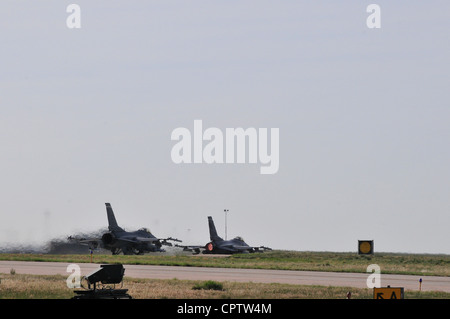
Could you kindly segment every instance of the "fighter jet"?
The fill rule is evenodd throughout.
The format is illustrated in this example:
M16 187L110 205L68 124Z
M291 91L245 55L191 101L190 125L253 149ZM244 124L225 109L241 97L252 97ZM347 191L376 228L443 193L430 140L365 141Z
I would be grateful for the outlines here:
M119 226L117 222L112 208L110 203L105 203L106 207L108 222L108 230L110 231L103 234L100 239L92 238L87 239L85 238L77 239L78 242L89 245L89 249L94 249L99 246L111 251L114 256L123 252L124 255L142 254L146 252L162 252L166 251L160 247L163 245L171 246L173 245L167 241L173 241L182 242L179 240L171 237L163 239L157 238L146 228L142 228L136 231L128 232ZM71 239L75 239L75 238L68 237Z
M263 252L266 250L270 250L272 249L264 246L255 247L250 246L240 237L236 237L230 240L225 240L218 236L215 226L214 222L211 216L208 216L208 221L210 236L210 241L204 246L187 246L175 245L178 247L182 247L184 251L191 251L195 254L199 254L201 250L203 254L225 254L246 253Z

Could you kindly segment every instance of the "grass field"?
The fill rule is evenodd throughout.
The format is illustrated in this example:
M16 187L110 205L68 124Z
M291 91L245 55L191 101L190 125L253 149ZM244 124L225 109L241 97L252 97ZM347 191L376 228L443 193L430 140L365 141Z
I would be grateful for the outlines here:
M246 268L267 269L298 270L345 272L365 273L369 264L376 264L380 266L382 274L400 274L450 276L450 255L431 255L380 253L372 255L359 255L355 253L316 252L281 251L270 251L265 253L241 254L219 257L215 257L203 255L194 255L183 253L172 255L166 255L157 253L142 255L93 255L93 263L114 263L181 266ZM91 255L61 255L39 254L0 254L0 260L45 261L57 261L74 263L91 262Z
M352 293L352 299L372 299L373 289L363 289L344 287L333 287L279 284L223 282L218 285L221 289L206 289L201 287L209 287L205 282L173 279L166 280L154 279L139 279L124 277L122 288L128 289L128 294L135 299L345 299L348 291ZM0 299L70 299L75 295L74 290L66 287L66 277L58 275L51 276L12 274L0 274ZM422 292L405 290L405 299L450 299L450 293L438 292Z
M446 276L450 276L450 255L430 255L379 253L369 256L362 256L355 253L275 251L258 254L243 254L217 257L201 255L193 255L182 253L173 255L149 254L140 256L108 255L93 255L93 263L114 263L182 266L248 268L298 270L351 272L366 273L368 264L379 264L382 273ZM300 285L226 282L220 283L222 289L205 289L209 284L201 281L146 279L138 279L125 277L123 283L129 294L136 299L186 298L199 299L203 298L272 299L344 299L348 291L352 291L352 299L372 299L372 289L362 289L343 287L304 286ZM41 276L14 274L13 270L8 274L0 274L0 298L17 299L67 299L74 297L74 291L66 287L66 276ZM0 254L0 260L43 261L55 261L71 263L91 262L91 255L10 254ZM405 290L405 299L450 299L450 293L410 291Z

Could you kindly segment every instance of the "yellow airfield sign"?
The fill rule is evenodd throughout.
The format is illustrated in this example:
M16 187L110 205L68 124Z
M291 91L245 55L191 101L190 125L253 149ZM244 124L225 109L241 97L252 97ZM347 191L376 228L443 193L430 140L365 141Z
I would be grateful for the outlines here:
M373 240L358 240L358 254L373 254L374 252L374 244Z
M402 287L379 287L381 288L374 287L373 294L373 299L404 299L404 288Z

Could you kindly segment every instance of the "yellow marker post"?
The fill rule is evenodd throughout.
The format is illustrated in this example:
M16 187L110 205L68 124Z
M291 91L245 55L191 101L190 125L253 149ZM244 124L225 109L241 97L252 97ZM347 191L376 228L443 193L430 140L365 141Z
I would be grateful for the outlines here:
M374 253L374 245L373 240L358 240L358 254L361 255L373 255Z

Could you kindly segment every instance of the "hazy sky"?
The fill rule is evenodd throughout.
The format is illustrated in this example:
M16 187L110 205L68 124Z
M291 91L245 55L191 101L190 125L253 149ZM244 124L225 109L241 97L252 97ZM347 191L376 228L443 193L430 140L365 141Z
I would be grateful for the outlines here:
M105 203L111 202L119 225L129 230L147 226L155 236L181 238L185 244L205 244L209 239L207 216L213 216L220 236L224 237L224 209L228 209L228 239L240 235L251 245L264 245L279 249L326 251L356 251L358 239L374 239L376 252L450 253L450 1L246 1L141 1L80 1L8 1L0 2L0 174L0 242L40 243L45 239L107 227ZM171 131L182 126L192 131L195 119L202 120L203 128L279 128L279 170L275 175L260 175L260 164L174 164L171 158ZM366 7L373 2L381 6L381 29L368 29ZM66 7L73 2L81 7L81 29L68 29Z

